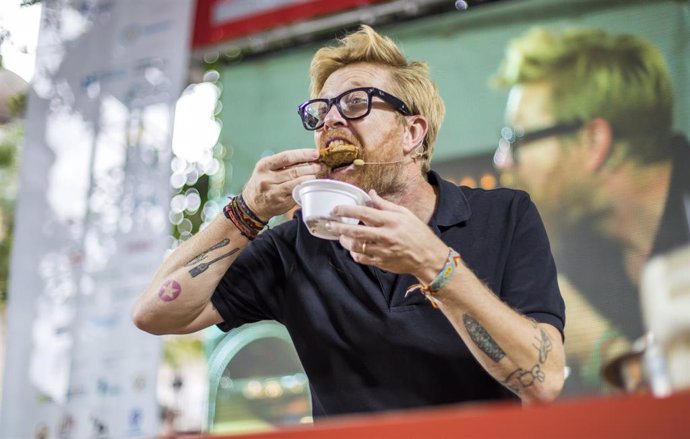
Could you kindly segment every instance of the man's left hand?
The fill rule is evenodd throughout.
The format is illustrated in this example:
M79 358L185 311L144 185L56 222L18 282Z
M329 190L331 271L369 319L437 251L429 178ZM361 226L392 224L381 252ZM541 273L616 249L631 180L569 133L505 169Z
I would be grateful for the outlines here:
M400 274L409 273L426 283L431 282L443 265L448 253L448 246L435 235L431 228L408 209L383 199L373 189L369 194L372 200L371 206L338 206L332 211L333 216L356 218L362 223L355 225L349 225L334 221L330 222L330 230L340 235L339 241L344 248L348 249L354 260L363 264L375 266L383 270Z

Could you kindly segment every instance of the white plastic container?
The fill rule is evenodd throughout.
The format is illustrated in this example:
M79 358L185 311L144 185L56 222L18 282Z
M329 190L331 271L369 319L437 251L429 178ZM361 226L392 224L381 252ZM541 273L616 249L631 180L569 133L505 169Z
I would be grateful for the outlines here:
M349 224L357 224L359 220L352 218L331 216L331 212L336 205L366 205L371 201L370 197L361 189L353 185L335 180L325 179L318 179L305 182L295 187L292 193L293 198L302 208L302 218L311 234L322 239L335 240L339 237L326 230L325 226L328 221L337 221Z

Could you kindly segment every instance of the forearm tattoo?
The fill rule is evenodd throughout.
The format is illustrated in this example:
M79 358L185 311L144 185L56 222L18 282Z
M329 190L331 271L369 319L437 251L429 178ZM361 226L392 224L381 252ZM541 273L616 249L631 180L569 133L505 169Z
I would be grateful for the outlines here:
M540 328L538 337L533 337L537 342L531 345L537 350L538 356L538 361L529 371L522 368L518 368L509 374L503 382L504 385L517 394L522 390L532 385L536 382L544 382L545 378L545 374L541 367L546 361L550 352L553 348L553 344L548 335L544 330Z
M229 252L218 257L208 262L202 262L195 266L188 271L193 278L204 272L214 263L223 259L231 256L239 251L239 248L235 248Z
M476 320L468 314L463 314L463 323L470 337L477 347L478 347L490 358L495 362L498 362L505 357L505 353L498 345L485 328Z
M210 252L219 248L222 248L230 243L230 239L224 239L211 247L202 253L196 256L185 264L185 266L190 266L195 264L205 259Z
M535 337L537 344L531 345L537 350L539 357L539 364L544 364L545 363L549 353L552 349L552 343L550 339L544 330L540 328L540 337Z
M540 364L535 364L530 370L526 370L519 368L512 372L503 382L503 384L514 392L519 394L522 389L530 387L536 382L544 382L545 378L545 375L541 368Z

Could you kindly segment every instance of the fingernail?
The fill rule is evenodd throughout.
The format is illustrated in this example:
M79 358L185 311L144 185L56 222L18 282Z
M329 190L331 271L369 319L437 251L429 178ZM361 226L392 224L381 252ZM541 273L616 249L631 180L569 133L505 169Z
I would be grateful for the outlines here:
M332 225L330 221L326 222L324 226L327 231L331 231L332 227Z

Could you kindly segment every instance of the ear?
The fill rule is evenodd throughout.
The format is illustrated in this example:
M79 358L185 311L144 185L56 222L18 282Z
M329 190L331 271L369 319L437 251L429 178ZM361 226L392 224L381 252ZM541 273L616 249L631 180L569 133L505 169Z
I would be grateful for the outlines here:
M602 168L612 152L613 132L611 125L608 121L602 118L595 118L587 123L583 128L584 132L584 138L588 155L585 160L585 169L590 172L595 172Z
M415 115L411 116L405 116L407 120L407 136L409 141L404 146L404 152L406 155L411 153L421 146L428 131L428 123L425 117L420 115Z

